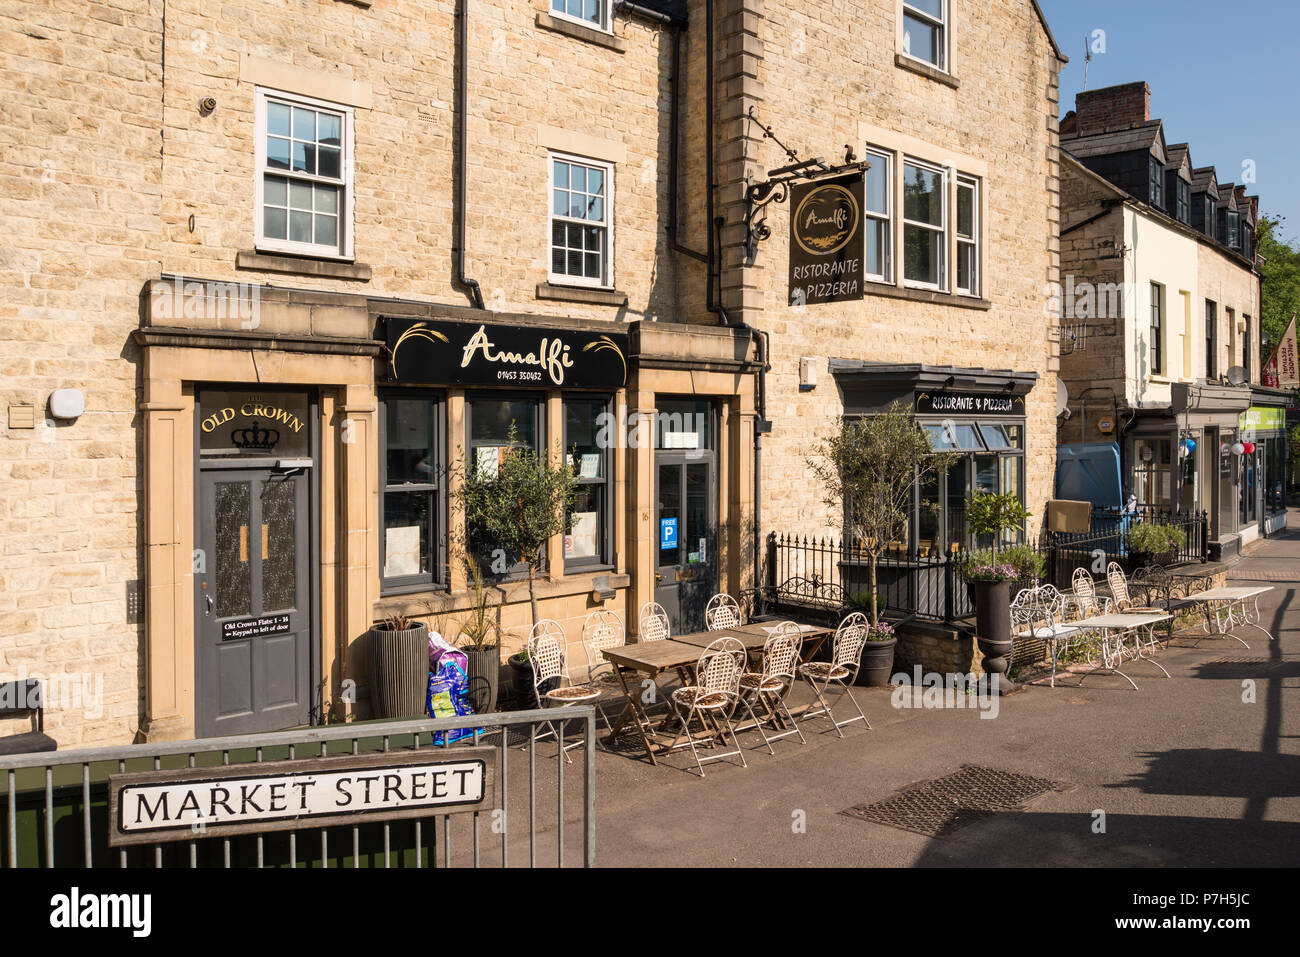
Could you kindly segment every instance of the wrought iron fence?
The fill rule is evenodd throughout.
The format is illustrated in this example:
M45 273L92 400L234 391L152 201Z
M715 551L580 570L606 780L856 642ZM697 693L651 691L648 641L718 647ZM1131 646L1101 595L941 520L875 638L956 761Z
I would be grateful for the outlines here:
M1045 532L1030 546L1045 557L1044 580L1063 590L1070 589L1074 571L1082 566L1095 575L1104 574L1110 561L1119 561L1129 572L1154 559L1164 566L1207 561L1208 513L1141 508L1130 510L1095 508L1092 513L1089 531L1078 533ZM869 606L868 559L864 548L852 542L771 532L767 538L766 579L756 595L758 611L801 613L829 618ZM877 565L877 589L882 607L891 619L914 618L951 623L975 613L959 570L968 555L963 550L941 555L928 550L891 549L882 556ZM1125 532L1137 522L1173 526L1182 533L1173 555L1133 557L1125 542Z
M528 866L536 866L543 850L545 866L565 866L566 759L552 739L540 750L536 740L548 722L558 723L555 709L446 718L352 724L231 737L20 755L0 756L0 819L3 823L2 849L7 867L393 867L508 866L526 853ZM477 744L497 751L495 809L458 813L429 808L429 816L321 827L304 820L300 829L205 837L199 828L182 840L115 848L109 845L109 776L126 772L215 768L244 763L265 766L267 771L293 773L295 763L327 757L427 752L431 760L456 757L457 751ZM575 752L567 790L581 790L580 833L566 840L585 866L594 866L594 791L595 709L587 705L564 709L570 737L582 736L585 748ZM453 744L433 744L433 734L448 742L451 732L468 728L474 733ZM542 829L543 815L553 826Z

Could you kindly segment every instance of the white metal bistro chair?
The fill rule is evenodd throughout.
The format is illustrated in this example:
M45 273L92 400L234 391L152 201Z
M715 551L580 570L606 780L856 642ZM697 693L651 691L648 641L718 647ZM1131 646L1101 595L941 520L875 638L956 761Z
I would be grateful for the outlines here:
M540 707L561 709L577 705L594 703L601 695L600 691L588 685L574 685L568 673L566 637L559 623L551 619L543 619L532 627L527 645L530 662L532 666L534 689ZM549 730L530 739L535 742L554 734L566 760L571 763L568 751L583 745L582 738L572 744L565 745L563 729L566 719L560 718L544 723ZM520 750L526 750L526 743Z
M740 680L741 693L752 707L757 704L765 717L773 722L774 729L778 722L790 726L785 730L770 734L763 730L760 718L759 729L770 752L774 754L771 742L794 734L798 735L801 743L806 744L806 740L783 699L796 680L803 634L796 623L786 620L775 626L775 630L764 644L761 671L743 673Z
M1112 605L1109 598L1097 595L1094 581L1089 571L1082 567L1076 569L1072 577L1072 594L1067 601L1080 619L1108 613Z
M836 733L843 739L842 727L860 719L870 731L871 725L849 689L857 677L869 627L868 620L862 612L854 612L842 620L833 637L832 658L830 662L808 662L800 665L798 671L813 691L820 706L804 711L804 719L825 715L830 721ZM847 696L858 712L857 716L840 721L835 720L832 708L825 694L832 686L839 688L838 697Z
M1012 636L1014 642L1042 642L1051 655L1052 663L1050 686L1054 686L1061 651L1068 649L1073 642L1086 641L1087 629L1084 622L1067 623L1061 620L1066 598L1050 584L1020 591L1011 607Z
M618 686L619 682L615 665L603 656L603 651L624 646L626 642L626 634L622 620L618 614L608 609L597 609L589 614L583 623L582 642L587 661L587 684L597 688L597 683ZM603 709L598 706L596 710L609 731L612 727Z
M1107 579L1112 597L1112 607L1115 612L1136 613L1148 612L1157 613L1164 613L1163 609L1143 605L1132 598L1127 577L1121 565L1116 562L1110 562L1107 569ZM1148 640L1147 646L1153 654L1158 650L1158 641L1155 636L1155 628L1147 628L1146 632ZM1140 635L1135 635L1135 641L1140 643Z
M659 603L652 601L644 604L641 609L638 618L639 628L638 632L639 640L643 642L649 641L666 640L671 636L671 626L667 612Z
M725 637L715 641L705 649L697 663L695 684L676 689L669 699L681 725L671 748L676 749L684 733L700 774L704 778L703 764L707 761L719 760L738 755L744 768L748 766L737 738L733 718L737 707L744 705L757 726L757 720L748 704L740 695L740 681L747 655L743 644L735 638ZM720 739L724 746L729 733L734 750L701 757L690 723L697 718L706 733L697 740L700 746Z
M738 602L727 593L718 593L711 598L706 606L705 615L706 627L708 631L714 631L739 627L742 623L741 611Z

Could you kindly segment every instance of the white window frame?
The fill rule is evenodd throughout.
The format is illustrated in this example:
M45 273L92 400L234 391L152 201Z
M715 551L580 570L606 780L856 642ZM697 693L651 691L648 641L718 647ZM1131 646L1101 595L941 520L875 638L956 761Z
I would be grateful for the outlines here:
M545 245L548 280L552 285L607 289L614 289L614 164L608 161L555 151L548 151L546 160L547 166L547 180L545 228ZM563 162L602 169L605 174L605 184L604 221L605 239L602 255L602 276L599 280L554 272L552 259L553 247L552 233L555 222L561 222L589 226L594 225L591 221L562 216L554 213L555 165L556 160Z
M256 250L321 258L350 261L354 258L353 243L353 206L354 176L353 159L354 127L352 107L336 103L258 87L255 91L255 246ZM298 172L266 168L267 105L270 100L340 114L342 135L340 179ZM338 209L339 242L336 247L267 237L264 228L264 194L265 178L268 174L302 181L339 186L341 194Z
M598 30L605 33L612 33L612 12L613 0L597 0L600 7L600 20L598 24L584 18L575 16L555 8L556 0L550 0L549 7L549 14L554 18L578 24L588 28Z
M956 190L954 194L954 203L961 188L970 188L972 192L972 229L970 238L963 238L958 232L958 221L956 207L953 211L952 230L958 259L963 245L972 247L974 251L974 261L972 265L970 288L962 288L959 283L959 271L955 261L952 268L953 286L956 294L979 298L981 289L982 267L981 242L982 225L981 216L981 182L978 178L957 172L956 177Z
M938 228L932 224L913 221L906 218L905 206L900 195L898 205L902 227L902 246L904 261L901 266L904 287L926 289L944 292L948 291L950 234L952 217L949 205L955 195L951 189L952 171L947 167L919 159L909 154L904 154L901 161L903 174L903 189L906 182L906 166L911 165L940 175L941 181L940 185L941 199L940 206L942 222ZM906 230L909 226L940 234L941 238L938 282L934 283L908 279L905 272Z
M937 19L932 15L916 7L907 0L900 0L899 13L899 53L905 58L950 75L951 51L950 41L951 29L951 5L954 0L941 0L941 16ZM938 29L939 40L937 47L942 61L937 64L913 54L903 47L906 25L902 15L906 13Z
M885 214L879 214L867 209L864 202L864 218L884 223L884 236L882 245L884 273L878 274L867 272L864 265L864 278L884 283L892 283L895 233L894 212L895 205L894 194L895 154L891 151L869 146L864 151L866 161L883 163L886 184L885 195Z

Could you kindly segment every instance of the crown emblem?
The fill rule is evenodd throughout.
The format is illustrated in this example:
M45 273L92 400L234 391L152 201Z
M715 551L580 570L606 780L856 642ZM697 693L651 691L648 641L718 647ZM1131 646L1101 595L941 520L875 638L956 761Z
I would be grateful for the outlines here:
M280 437L278 430L259 427L258 420L253 420L249 428L232 431L231 436L234 446L242 450L270 452L278 442Z

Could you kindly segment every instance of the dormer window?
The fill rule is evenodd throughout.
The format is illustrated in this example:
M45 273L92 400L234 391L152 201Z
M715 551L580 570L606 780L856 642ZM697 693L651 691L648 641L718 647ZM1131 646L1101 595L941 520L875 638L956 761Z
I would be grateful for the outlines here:
M1234 249L1240 249L1240 213L1230 210L1227 214L1227 244Z
M1214 200L1207 196L1205 200L1205 211L1204 230L1207 236L1215 237L1217 233L1217 215L1216 204Z
M1190 184L1186 181L1179 178L1175 183L1176 206L1175 215L1180 222L1190 225L1191 220L1190 203Z
M1149 157L1149 201L1152 206L1162 209L1164 208L1163 183L1162 166L1155 157Z

